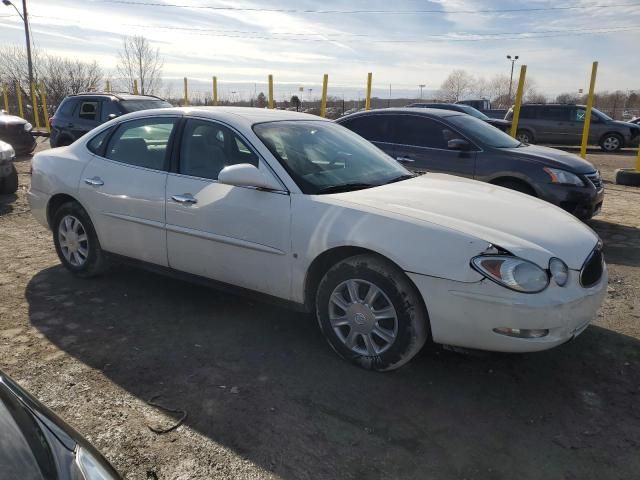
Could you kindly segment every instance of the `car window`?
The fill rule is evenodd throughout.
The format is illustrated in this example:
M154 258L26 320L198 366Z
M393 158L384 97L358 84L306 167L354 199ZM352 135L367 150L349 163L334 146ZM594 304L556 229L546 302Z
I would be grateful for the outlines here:
M93 153L98 155L102 155L104 150L106 140L107 140L110 134L113 130L113 128L109 128L104 130L92 138L87 144L87 148Z
M248 163L258 167L258 158L240 137L227 127L216 122L194 119L188 119L184 127L180 149L180 160L179 173L187 175L216 180L221 170L226 166L243 163Z
M147 99L145 100L122 100L120 103L123 109L127 112L131 112L149 109L162 108L168 108L172 106L171 104L163 100L157 99Z
M111 138L106 150L106 157L110 159L130 165L165 171L167 163L167 148L177 119L166 118L146 118L122 123Z
M570 108L550 106L547 107L542 107L540 114L540 119L544 120L557 121L570 121Z
M533 119L537 118L538 108L534 106L521 106L521 108L519 116L520 119ZM510 110L510 115L509 119L511 119L513 114L513 110Z
M370 141L379 142L384 142L389 143L393 141L391 137L391 124L389 115L367 115L353 118L339 123L342 125L366 139Z
M406 169L371 143L349 130L331 122L321 121L277 121L257 124L253 128L254 132L289 173L292 178L304 193L309 194L327 193L326 190L338 187L351 188L364 188L383 184L411 176Z
M59 112L61 115L68 116L72 116L74 112L74 108L77 104L77 102L72 98L67 98L62 101L62 102L58 108L57 113Z
M584 122L586 114L585 108L574 108L571 112L571 121L576 122ZM592 111L591 116L591 122L596 123L600 121L598 116Z
M102 102L101 117L101 121L104 122L110 120L109 115L119 116L122 113L118 110L117 102L107 99Z
M99 101L83 101L80 105L78 116L81 119L86 120L93 121L97 120L98 116L98 109Z
M444 124L432 119L415 115L401 115L394 121L396 128L395 143L414 146L443 149L448 149L447 144L449 140L460 137Z
M481 146L485 145L496 148L515 148L521 145L519 141L516 140L502 131L490 125L484 121L468 115L457 115L446 118L448 121L456 127L466 136Z

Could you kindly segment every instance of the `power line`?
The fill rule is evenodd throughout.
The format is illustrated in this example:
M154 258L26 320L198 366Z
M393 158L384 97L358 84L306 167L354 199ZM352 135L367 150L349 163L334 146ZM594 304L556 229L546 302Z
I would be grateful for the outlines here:
M335 9L303 9L281 8L241 7L206 5L174 4L144 1L118 0L99 0L104 3L125 4L125 5L182 8L205 9L217 11L245 11L279 13L325 14L421 14L425 13L444 14L471 14L532 12L582 9L632 7L639 7L640 3L607 4L593 5L569 5L561 6L494 9L460 10L415 9L409 10L386 10L364 9L341 10Z

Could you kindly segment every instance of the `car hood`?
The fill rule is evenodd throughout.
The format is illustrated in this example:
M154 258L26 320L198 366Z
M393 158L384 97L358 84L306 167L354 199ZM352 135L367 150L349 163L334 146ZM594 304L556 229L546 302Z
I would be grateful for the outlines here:
M503 248L516 255L537 263L541 267L546 268L551 257L559 257L571 268L578 270L598 242L598 236L588 227L567 212L551 204L524 194L489 184L450 175L429 173L412 179L378 187L331 195L334 200L344 204L359 205L370 211L383 212L422 224L433 224L460 232Z
M19 124L24 124L28 122L24 119L18 116L8 115L0 115L0 125Z
M500 149L501 151L510 153L514 157L536 162L554 168L559 168L580 174L591 173L597 169L589 162L574 154L553 148L546 147L535 145L527 145L514 148Z
M488 118L484 120L490 124L496 126L502 126L506 127L511 125L512 122L508 120L493 118Z

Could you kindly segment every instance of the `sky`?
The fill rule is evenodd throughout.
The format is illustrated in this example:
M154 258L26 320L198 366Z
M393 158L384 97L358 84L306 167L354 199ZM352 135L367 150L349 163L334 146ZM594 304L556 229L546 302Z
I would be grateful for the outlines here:
M221 97L249 98L256 91L266 91L266 76L273 73L277 97L284 98L304 87L303 97L319 97L323 73L329 74L329 95L364 96L367 72L373 72L374 95L398 97L417 96L420 84L426 85L425 92L434 92L452 69L464 69L475 76L488 78L497 74L509 74L510 64L505 55L519 55L518 65L527 64L527 75L535 79L538 91L549 96L588 88L592 61L599 60L597 90L640 90L640 0L509 0L499 1L477 0L323 0L270 0L27 0L35 47L52 54L98 62L107 76L116 77L117 54L126 35L144 35L164 58L165 85L180 95L179 80L186 75L195 89L209 89L212 75L217 75ZM0 44L24 44L23 24L12 8L0 5ZM20 10L21 0L13 0Z

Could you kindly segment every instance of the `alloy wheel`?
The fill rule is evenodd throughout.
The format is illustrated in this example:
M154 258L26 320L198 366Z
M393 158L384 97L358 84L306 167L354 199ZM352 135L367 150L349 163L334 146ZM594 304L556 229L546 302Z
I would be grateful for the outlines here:
M608 151L612 151L617 150L620 146L620 141L617 137L613 136L611 136L604 139L603 144L604 149Z
M329 299L329 320L334 331L342 343L352 351L360 355L373 356L381 354L392 346L397 337L398 331L398 320L396 311L391 301L381 288L368 281L359 279L349 279L339 284L333 291Z
M89 253L89 244L87 232L78 218L72 215L66 215L60 222L58 228L58 238L61 252L66 260L74 267L81 267L87 260Z

